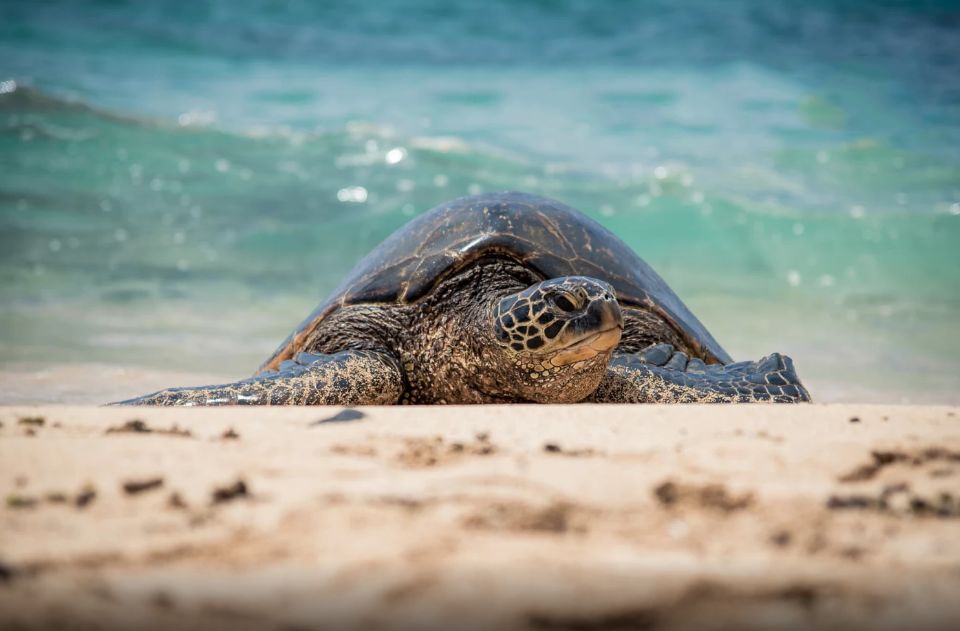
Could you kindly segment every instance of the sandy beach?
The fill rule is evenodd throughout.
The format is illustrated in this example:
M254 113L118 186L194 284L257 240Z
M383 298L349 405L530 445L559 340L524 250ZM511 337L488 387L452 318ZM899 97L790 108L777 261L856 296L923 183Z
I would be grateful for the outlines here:
M192 0L188 3L48 0L0 5L0 631L255 631L517 629L539 631L835 629L960 630L960 2L459 0L344 2ZM235 387L150 398L205 403L546 401L552 405L139 408L106 405L173 388L233 383ZM729 397L813 398L801 405L555 405L580 400L707 400L698 387ZM236 386L265 367L281 369L281 380ZM737 365L714 372L690 359Z
M0 512L0 628L164 629L483 628L572 629L817 628L935 629L960 626L960 492L960 407L831 404L792 406L511 406L400 408L137 409L9 406L0 409L0 484L6 504Z

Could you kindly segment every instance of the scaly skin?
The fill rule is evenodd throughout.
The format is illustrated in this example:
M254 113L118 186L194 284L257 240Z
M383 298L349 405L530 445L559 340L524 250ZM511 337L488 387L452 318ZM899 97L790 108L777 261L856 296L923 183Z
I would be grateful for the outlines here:
M639 354L618 353L613 356L603 380L598 388L587 400L594 402L613 403L694 403L761 402L793 403L810 401L810 395L798 380L791 358L774 353L756 362L749 361L726 365L708 365L697 359L688 360L684 352L673 353L670 345L658 344ZM670 358L661 364L662 357Z
M301 353L274 373L265 373L243 381L227 384L194 388L173 388L118 403L123 405L192 406L251 405L362 405L395 404L403 392L402 379L397 361L387 354L368 351L345 351L332 355L315 355Z

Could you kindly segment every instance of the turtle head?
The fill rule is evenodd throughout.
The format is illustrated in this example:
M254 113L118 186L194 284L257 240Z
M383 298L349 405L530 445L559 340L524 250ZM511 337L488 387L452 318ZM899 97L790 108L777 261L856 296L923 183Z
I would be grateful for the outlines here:
M493 322L494 334L501 352L505 354L512 367L509 375L516 393L524 399L541 402L577 402L594 392L604 375L609 357L619 342L623 328L623 318L613 287L607 283L593 278L572 276L553 279L538 283L520 292L499 299L494 305Z

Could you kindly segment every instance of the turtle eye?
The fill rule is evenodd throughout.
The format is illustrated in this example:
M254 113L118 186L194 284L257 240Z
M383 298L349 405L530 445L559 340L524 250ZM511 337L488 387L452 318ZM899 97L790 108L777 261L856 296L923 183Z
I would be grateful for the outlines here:
M573 295L566 293L561 293L553 298L553 303L560 309L565 312L576 312L579 308L578 304L579 302Z

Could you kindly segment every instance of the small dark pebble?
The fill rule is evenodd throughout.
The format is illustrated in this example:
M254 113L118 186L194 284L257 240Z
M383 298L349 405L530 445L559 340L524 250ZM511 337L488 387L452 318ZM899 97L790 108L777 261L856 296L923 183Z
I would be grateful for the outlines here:
M45 417L36 416L34 417L22 417L18 420L20 425L27 425L37 427L43 427L45 423Z
M771 536L771 542L780 547L786 547L791 543L792 539L792 534L788 531L782 530L775 533Z
M476 440L481 442L485 442L489 441L490 436L488 432L480 432L475 435Z
M121 433L153 433L173 436L192 437L192 431L181 428L175 424L169 428L165 429L154 429L148 426L146 422L140 419L133 419L128 421L121 426L108 428L106 434Z
M669 506L675 503L679 497L679 490L676 484L670 481L667 481L654 488L654 493L658 500L664 505Z
M849 418L849 422L852 423L860 423L860 418L856 416L854 416Z
M159 488L163 485L163 477L156 477L142 480L134 480L123 483L123 489L125 493L132 495Z
M15 576L16 572L13 567L7 564L0 561L0 582L8 582L12 581Z
M802 585L795 585L782 590L778 594L781 598L793 601L803 607L808 609L814 606L818 598L818 594L814 588Z
M106 432L107 434L116 433L149 433L152 431L144 421L140 419L127 420L122 426L108 428Z
M166 592L160 591L155 594L151 600L152 604L156 607L161 609L168 610L173 609L175 605L173 598Z
M241 478L231 485L217 488L212 492L212 503L216 504L231 501L240 498L249 497L248 487Z
M830 496L827 502L827 507L831 509L843 509L854 508L858 509L879 507L880 503L877 499L864 495L851 495L847 496Z
M88 486L82 489L74 498L74 503L77 508L84 508L95 500L97 493L93 487Z
M857 546L847 546L840 551L841 555L851 560L856 561L860 560L864 556L865 552L864 548Z
M529 614L526 621L525 628L548 630L589 630L622 629L654 629L662 626L663 615L657 610L650 608L636 608L585 617L556 616L552 614L536 613Z
M240 438L240 434L238 433L232 428L229 428L221 434L221 440L235 440Z
M27 509L35 507L38 502L36 498L28 496L16 495L8 495L6 503L8 508L15 509Z
M312 423L311 426L314 426L329 423L335 423L348 422L363 419L366 415L362 412L358 410L347 408L332 416L318 420Z
M881 466L886 466L895 462L904 462L909 460L909 456L904 453L896 451L871 451L871 455L876 465Z
M50 492L45 495L45 500L49 503L66 503L68 499L67 495L61 492Z
M595 454L595 451L591 448L582 448L578 449L564 448L560 445L556 443L545 443L543 446L543 451L547 453L561 454L567 456L577 457L590 456Z
M167 504L170 508L179 509L184 509L188 507L186 502L178 492L174 492L169 495L167 502Z

